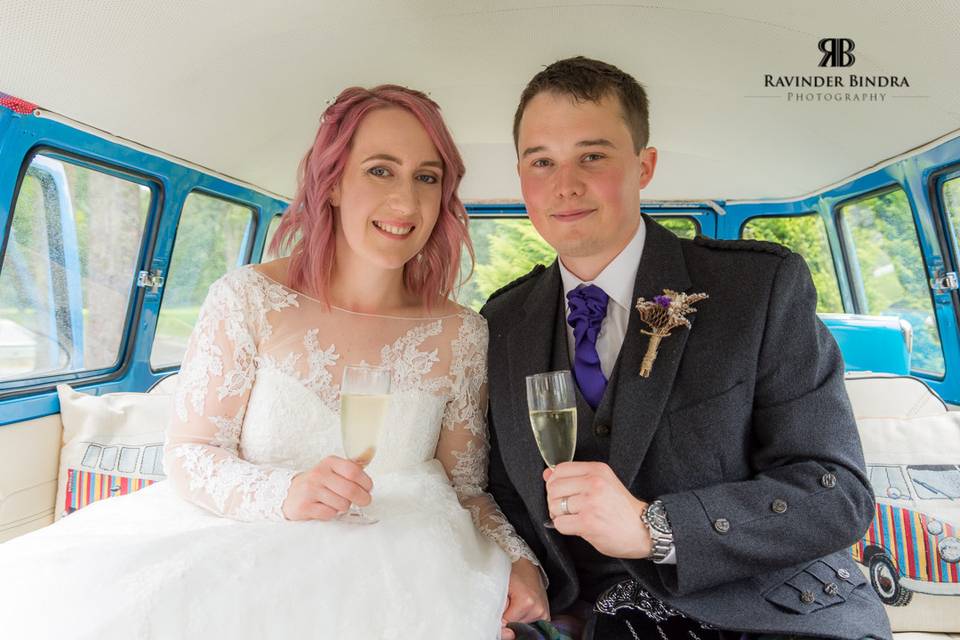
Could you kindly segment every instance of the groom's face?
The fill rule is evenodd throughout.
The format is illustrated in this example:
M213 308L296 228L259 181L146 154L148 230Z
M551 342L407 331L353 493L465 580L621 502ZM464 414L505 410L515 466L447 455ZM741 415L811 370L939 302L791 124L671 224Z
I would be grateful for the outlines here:
M648 147L636 153L630 132L624 120L619 101L615 96L607 96L598 102L579 102L570 96L547 91L535 96L525 107L518 131L518 170L529 217L540 235L564 258L597 259L605 264L619 253L629 241L639 224L640 210L640 190L651 180L656 161L656 150Z

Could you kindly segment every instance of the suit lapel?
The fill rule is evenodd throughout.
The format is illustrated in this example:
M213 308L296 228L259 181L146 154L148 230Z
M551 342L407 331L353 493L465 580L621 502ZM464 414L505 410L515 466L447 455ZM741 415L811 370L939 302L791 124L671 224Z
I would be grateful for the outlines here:
M624 484L630 488L638 472L657 427L669 396L690 330L678 327L662 341L649 378L642 378L639 374L641 362L647 348L649 337L640 332L646 328L635 310L631 309L625 338L618 358L609 464ZM679 240L675 235L644 215L646 238L633 293L633 301L642 296L648 300L668 289L683 293L691 287ZM696 313L688 317L695 328Z

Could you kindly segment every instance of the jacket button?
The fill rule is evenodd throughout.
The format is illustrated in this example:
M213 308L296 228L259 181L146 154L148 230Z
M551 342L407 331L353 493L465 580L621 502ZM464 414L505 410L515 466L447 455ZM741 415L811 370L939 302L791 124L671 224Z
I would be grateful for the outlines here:
M720 518L715 520L713 524L714 528L718 533L725 534L730 531L730 522L726 519Z
M596 436L602 437L606 437L610 435L611 430L609 425L601 423L602 424L597 424L594 428L594 432Z
M837 576L844 580L846 580L850 578L850 572L843 568L841 568L837 570Z
M802 603L807 604L812 604L815 600L814 594L810 591L803 591L800 595L800 599Z
M839 596L839 590L838 586L834 583L829 583L824 586L824 591L828 594L832 596Z
M826 473L821 477L820 482L821 485L826 488L834 488L837 483L837 478L835 474L831 473Z
M777 499L772 502L771 507L772 511L776 513L781 514L787 511L788 507L787 502L781 499Z

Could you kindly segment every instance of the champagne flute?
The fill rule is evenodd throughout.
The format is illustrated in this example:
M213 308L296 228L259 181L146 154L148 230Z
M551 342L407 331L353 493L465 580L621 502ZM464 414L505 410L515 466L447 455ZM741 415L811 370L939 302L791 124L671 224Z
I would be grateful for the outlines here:
M526 377L526 384L529 416L535 439L544 462L552 469L562 462L572 461L574 456L577 436L576 398L573 379L570 370L564 370L537 374ZM551 520L542 523L548 528L555 528Z
M380 431L386 416L390 395L391 374L389 368L364 365L349 365L344 367L341 388L341 406L340 419L344 453L349 459L363 467L367 466L375 455ZM379 521L365 514L356 504L352 504L347 512L339 516L338 520L355 524L372 524Z

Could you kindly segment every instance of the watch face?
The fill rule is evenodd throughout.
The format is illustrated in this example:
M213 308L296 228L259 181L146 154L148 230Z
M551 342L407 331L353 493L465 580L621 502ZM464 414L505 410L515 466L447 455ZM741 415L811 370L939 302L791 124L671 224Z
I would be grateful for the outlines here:
M662 533L669 534L673 532L669 522L663 503L658 500L649 505L645 513L646 520L652 528Z

